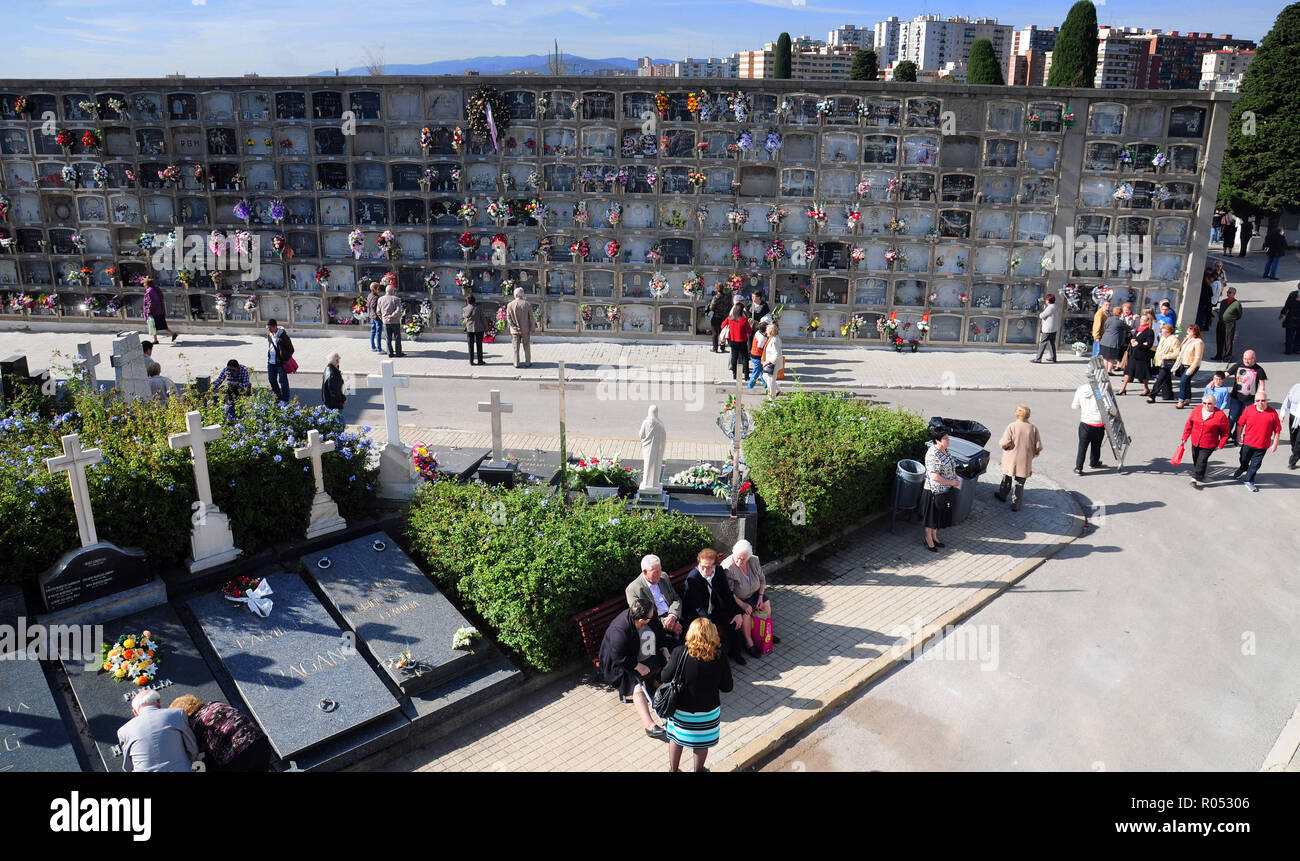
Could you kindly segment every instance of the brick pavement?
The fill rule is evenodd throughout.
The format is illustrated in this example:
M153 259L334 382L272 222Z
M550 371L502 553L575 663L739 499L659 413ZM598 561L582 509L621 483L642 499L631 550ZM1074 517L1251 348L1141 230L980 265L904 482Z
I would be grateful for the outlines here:
M992 483L979 483L973 516L942 535L948 547L937 556L923 548L919 526L900 522L897 534L887 532L887 520L877 520L843 542L802 563L795 562L771 578L776 629L783 641L772 655L734 668L736 689L723 697L721 742L708 759L713 771L752 765L802 725L817 718L896 661L895 644L910 643L919 618L925 635L963 618L1077 535L1083 521L1068 494L1046 476L1036 472L1029 483L1024 510L1015 514L992 498ZM666 769L666 744L645 738L632 706L620 704L610 688L589 682L589 673L571 672L488 716L385 765L387 771L652 771Z

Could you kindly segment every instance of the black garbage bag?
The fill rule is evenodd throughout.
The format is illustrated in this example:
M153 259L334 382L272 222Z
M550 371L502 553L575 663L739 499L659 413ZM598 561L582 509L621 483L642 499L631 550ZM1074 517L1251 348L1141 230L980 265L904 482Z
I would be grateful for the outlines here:
M991 436L991 431L981 423L971 420L963 420L939 417L933 417L928 424L931 429L938 427L942 428L949 436L971 442L980 447L986 446Z

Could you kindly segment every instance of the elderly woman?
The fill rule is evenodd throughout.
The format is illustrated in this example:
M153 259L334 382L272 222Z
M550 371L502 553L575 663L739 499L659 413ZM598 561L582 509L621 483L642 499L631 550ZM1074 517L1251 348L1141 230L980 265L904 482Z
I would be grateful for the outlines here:
M466 304L462 310L462 318L467 338L470 365L484 365L483 352L484 335L489 327L483 311L478 305L476 299L472 293L466 296Z
M681 691L674 712L667 720L670 772L678 772L683 748L692 748L695 772L706 771L705 762L709 748L717 744L720 730L720 693L733 690L733 679L717 628L708 617L698 617L690 624L684 644L676 648L660 674L662 682L669 682L680 672Z
M268 738L251 718L227 704L215 702L206 704L194 695L184 695L172 701L169 708L182 710L186 715L199 747L205 756L205 770L217 772L259 772L268 770L271 751Z
M343 379L340 368L341 355L336 352L331 354L322 375L321 395L323 404L332 409L343 409L347 399L343 392Z
M1031 413L1029 406L1021 404L1014 409L1015 420L1006 427L1000 441L1003 452L1002 467L1003 476L1000 488L994 495L1001 501L1006 502L1010 492L1012 511L1019 511L1022 505L1025 481L1032 473L1032 462L1043 450L1038 429L1028 421Z
M734 544L732 553L721 561L721 566L725 572L734 599L744 617L744 623L741 630L746 644L746 649L752 657L761 657L763 653L753 641L753 613L766 613L770 617L772 612L770 602L766 597L766 585L759 558L754 555L752 544L745 539ZM733 650L732 658L743 665L746 660ZM780 643L779 638L772 636L772 643Z
M1172 323L1165 323L1160 327L1161 335L1155 351L1155 359L1160 369L1152 391L1147 400L1148 405L1154 403L1158 395L1165 401L1174 401L1172 386L1172 371L1181 351L1181 344Z
M931 428L932 446L928 449L925 459L926 476L920 502L920 509L925 531L924 544L932 553L945 546L939 539L938 530L950 526L955 495L952 490L961 487L961 481L956 472L956 462L948 453L950 441L948 434L940 427Z
M766 328L767 338L763 351L762 362L763 377L767 388L769 399L776 397L779 393L777 387L784 361L783 354L783 344L779 332L779 326L775 323L769 323Z

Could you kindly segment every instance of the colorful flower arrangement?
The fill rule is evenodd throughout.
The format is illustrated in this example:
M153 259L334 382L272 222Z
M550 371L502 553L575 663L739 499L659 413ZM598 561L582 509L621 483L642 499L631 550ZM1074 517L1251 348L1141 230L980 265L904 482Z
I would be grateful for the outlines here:
M465 141L464 135L460 127L456 126L453 131L452 138L452 144L454 151L459 152L464 147Z
M155 234L148 232L143 232L138 235L136 242L137 246L146 254L153 250L156 241Z
M654 102L655 108L661 117L666 116L670 106L670 99L668 95L665 91L661 90L654 95Z
M570 245L570 251L574 258L579 261L585 261L590 252L589 244L585 238L580 238L573 241Z
M1119 164L1132 164L1134 160L1133 153L1130 148L1126 146L1121 151L1119 155Z
M466 230L458 238L457 243L462 253L471 254L479 248L480 242L478 238Z
M664 258L662 243L658 241L654 241L645 254L646 261L652 263L661 263Z
M507 248L507 239L505 234L499 233L493 236L491 242L491 247L495 252L498 248L504 254Z
M707 175L700 171L692 170L688 172L687 181L690 186L695 189L701 188L707 181Z
M178 165L172 164L157 172L158 178L173 185L181 183L181 171Z
M28 109L28 104L26 96L17 96L13 102L13 110L15 114L21 115L26 113Z
M768 243L764 253L764 258L774 266L775 266L788 255L783 241L779 239L775 239Z
M10 206L10 202L6 195L0 195L0 220L7 218L9 214Z
M823 98L816 103L816 113L818 117L824 117L832 114L835 110L835 103L833 99Z
M728 277L727 284L728 288L733 294L744 288L744 278L738 274L733 274Z
M782 147L783 143L781 135L775 131L771 131L766 135L765 144L765 148L768 153L775 155Z
M366 296L362 295L355 298L351 310L354 320L362 320L368 315L368 301Z
M226 235L221 231L215 229L209 233L208 242L208 248L211 253L215 255L223 254L227 249L229 245ZM174 245L175 240L174 231L169 237L168 246Z
M865 323L865 316L858 314L854 314L841 327L841 335L847 337L852 338L856 336Z
M1068 283L1062 286L1063 295L1066 301L1067 310L1072 311L1077 311L1082 310L1082 306L1078 284Z
M56 131L55 140L58 145L62 147L70 147L75 143L75 138L71 132L67 130L61 129Z
M437 480L439 476L437 470L438 464L436 453L432 452L424 442L416 442L412 447L411 453L415 470L426 482L432 482Z
M421 334L425 327L425 320L419 314L414 314L406 317L403 323L403 331L405 336L413 339L417 337Z
M116 315L123 309L123 299L119 296L113 296L108 299L105 310L107 314Z
M734 263L739 263L743 258L742 250L739 246L733 244L729 254L730 257Z
M726 215L728 223L733 230L738 230L748 221L748 210L742 207L736 206L731 206Z
M654 298L660 298L667 294L669 287L669 283L664 273L660 271L655 271L649 278L648 285Z
M931 312L927 311L923 315L921 320L916 325L918 332L924 337L930 330L930 324L929 319Z
M499 221L503 220L509 216L509 206L506 200L501 197L489 200L487 208L487 215L495 221ZM528 205L532 207L533 203Z
M810 236L804 240L805 257L807 265L811 268L815 268L820 248L814 239Z
M549 216L549 206L539 199L534 199L525 204L525 211L539 226L544 225ZM500 199L499 202L505 209L507 215L509 211L508 205L504 199ZM491 214L491 208L489 208L489 214ZM575 221L577 214L575 211Z
M865 249L859 246L854 246L850 252L850 256L853 261L860 263L867 258Z
M84 132L81 137L81 142L84 147L88 149L92 149L102 147L104 140L102 131L98 129L89 129Z
M286 258L286 255L291 256L293 252L288 245L286 237L282 234L275 234L271 240L271 246L274 253L282 258Z
M891 197L897 195L901 189L901 181L896 177L889 179L887 185L887 192Z
M67 185L74 188L78 185L79 175L75 167L70 165L65 165L61 170L61 179Z
M178 285L187 290L191 288L195 280L195 272L188 269L182 269L177 271L175 278Z
M255 311L259 305L259 301L256 295L250 294L246 296L243 307L246 312L251 313Z
M237 201L232 210L235 217L241 219L247 224L252 216L252 209L249 201L245 198L242 198Z
M881 317L877 318L876 325L877 331L886 340L891 342L895 339L897 330L897 312L895 309L888 318Z
M35 301L34 297L27 293L19 293L9 299L9 309L14 312L29 311L33 308Z
M1117 185L1112 194L1114 201L1128 201L1133 198L1134 190L1132 184L1128 182L1122 182Z
M702 296L704 292L704 278L692 269L686 276L683 282L683 292L686 297Z
M737 122L745 122L750 108L750 104L749 97L742 92L737 91L730 93L727 97L727 104L729 109L733 111Z
M701 204L695 208L694 215L700 227L703 228L709 216L709 211L706 205Z
M806 217L817 227L824 226L827 220L827 214L819 205L814 204L805 210Z
M539 239L536 254L536 258L544 261L548 259L552 253L553 249L553 240L548 236L544 236Z
M534 190L540 189L543 180L541 173L535 169L533 169L528 173L526 180L528 186Z
M327 266L323 266L318 267L315 273L315 278L322 288L323 289L328 289L329 282L331 274L330 270Z
M605 211L605 221L612 227L617 227L620 223L623 210L622 205L616 202L612 202L607 207Z
M746 131L740 134L737 139L736 144L738 148L741 152L748 152L752 150L754 145L753 135L750 132Z
M891 248L885 251L885 260L889 269L901 268L906 265L906 258L897 248Z
M103 187L108 181L110 177L109 171L103 165L96 165L91 172L92 178L98 186Z
M616 261L621 248L620 243L616 240L611 240L606 243L604 250L606 257Z
M472 280L468 274L463 270L458 270L455 276L454 281L455 285L463 290L472 288L473 284Z
M691 92L687 94L687 110L692 114L699 114L701 107L702 97L704 93Z
M79 232L74 232L71 236L69 240L78 253L82 253L85 251L87 243L83 234Z
M1026 125L1032 129L1037 129L1041 122L1041 115L1035 112L1028 115L1026 119Z
M805 301L811 303L812 295L812 285L805 283L797 285L797 289L803 297Z
M581 319L584 324L590 324L593 318L593 307L590 305L582 305L580 309Z
M150 631L146 630L138 635L131 633L120 635L113 645L103 644L101 653L103 658L101 669L112 677L115 683L127 682L142 687L150 683L156 677L157 665L161 663L160 648L153 639Z
M895 217L890 218L887 228L892 234L897 235L906 232L908 228L908 224L906 220Z
M1113 297L1113 289L1104 284L1093 288L1091 295L1094 305L1099 306L1106 301L1110 301Z
M616 323L622 319L621 308L616 305L605 306L605 316L607 321L612 324Z
M846 227L851 232L855 232L861 225L861 216L860 206L856 203L848 206L846 213Z
M474 203L472 198L467 198L460 206L457 211L458 218L464 221L468 227L478 216L478 208Z
M376 245L381 254L390 259L397 259L401 253L401 247L391 230L384 230L377 235L376 240Z
M865 197L869 195L872 188L872 183L870 179L866 179L859 181L856 187L856 192L858 196Z
M810 337L815 337L818 330L821 326L820 316L814 315L801 330L805 331Z
M783 221L788 217L789 213L787 209L778 205L773 205L768 208L766 219L768 223L774 230L779 228Z

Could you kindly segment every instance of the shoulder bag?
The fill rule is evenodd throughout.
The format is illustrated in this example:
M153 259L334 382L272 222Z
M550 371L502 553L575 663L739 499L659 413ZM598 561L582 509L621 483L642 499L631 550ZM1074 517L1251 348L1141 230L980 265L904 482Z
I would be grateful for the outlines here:
M656 714L662 719L666 720L675 713L677 703L683 687L682 676L685 663L690 657L685 646L681 646L681 655L671 681L660 686L653 696L652 706Z

